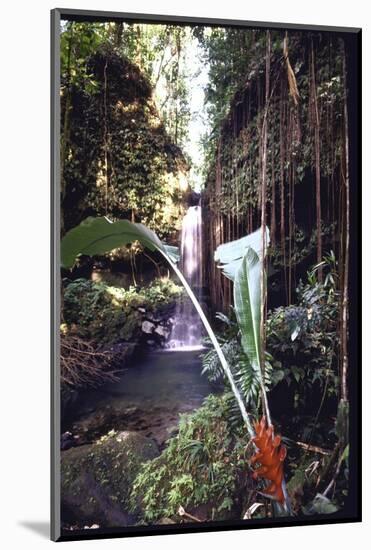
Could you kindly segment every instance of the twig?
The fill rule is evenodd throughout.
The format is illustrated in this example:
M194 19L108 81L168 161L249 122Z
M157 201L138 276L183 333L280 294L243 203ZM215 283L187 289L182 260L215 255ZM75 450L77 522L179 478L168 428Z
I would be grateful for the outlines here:
M60 352L61 356L60 360L61 378L62 382L70 386L84 386L88 385L93 386L108 381L115 381L118 379L115 372L111 367L114 355L106 351L97 351L94 347L91 342L86 341L75 335L67 334L69 335L61 334Z
M336 480L340 472L341 466L343 459L343 453L341 453L339 457L336 469L334 475L332 479L325 490L322 494L324 496L326 496L334 485L335 485Z
M294 441L295 444L303 448L307 451L313 452L324 455L328 456L331 455L331 451L314 445L309 444L299 441Z
M192 515L185 511L185 509L181 506L179 506L178 511L178 515L185 517L192 520L196 522L202 522L200 519Z

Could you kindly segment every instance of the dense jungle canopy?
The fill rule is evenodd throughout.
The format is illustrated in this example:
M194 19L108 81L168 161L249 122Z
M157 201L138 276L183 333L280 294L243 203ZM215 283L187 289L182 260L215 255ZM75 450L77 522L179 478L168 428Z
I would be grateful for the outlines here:
M261 183L263 179L265 216L272 235L270 284L272 304L291 303L296 284L310 266L332 250L344 266L347 186L345 95L346 63L343 39L331 33L306 33L232 29L115 23L109 24L66 23L62 35L62 188L63 230L68 230L89 215L106 215L145 223L165 239L176 242L184 207L184 195L193 187L202 188L206 223L205 258L211 257L218 244L241 236L257 228L261 221ZM212 261L206 262L211 268L205 275L213 291L211 298L214 307L225 309L231 291ZM199 112L192 112L192 88L197 72L207 73L204 88L204 104L198 103ZM196 118L201 158L197 166L187 150L192 122Z

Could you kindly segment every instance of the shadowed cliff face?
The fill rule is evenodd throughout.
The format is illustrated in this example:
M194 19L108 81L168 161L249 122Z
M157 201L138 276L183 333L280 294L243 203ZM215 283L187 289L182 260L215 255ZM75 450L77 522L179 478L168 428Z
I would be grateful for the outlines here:
M167 133L152 96L153 91L150 83L138 66L106 46L100 49L86 60L86 72L94 86L88 87L83 78L70 85L62 81L61 110L62 141L64 154L63 173L62 211L65 232L88 216L107 215L112 218L125 218L146 224L169 242L177 230L184 211L181 183L185 181L188 165L180 148L175 144Z

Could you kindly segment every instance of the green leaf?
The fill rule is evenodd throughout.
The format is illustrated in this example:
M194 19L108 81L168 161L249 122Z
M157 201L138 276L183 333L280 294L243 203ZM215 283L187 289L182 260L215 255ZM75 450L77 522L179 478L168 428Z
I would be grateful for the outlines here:
M167 255L168 256L172 259L173 262L178 263L180 259L179 247L163 244L164 248Z
M295 341L300 332L300 327L297 323L294 329L291 334L291 341Z
M291 367L292 373L297 383L299 383L302 377L303 379L304 375L304 371L301 368L294 365L294 366Z
M340 509L325 496L319 493L315 497L312 502L310 502L307 506L303 507L303 511L305 515L322 514L331 514L336 512Z
M261 228L260 228L249 235L237 240L219 245L214 254L215 261L219 263L218 267L223 270L223 274L228 278L234 281L237 272L248 249L253 249L257 254L260 260L262 257L262 247L263 241L262 237L263 233ZM266 248L269 244L269 230L267 226L266 231Z
M166 247L160 240L155 233L143 225L138 223L133 223L127 220L120 220L112 223L107 217L101 218L87 218L78 226L70 230L63 238L61 242L61 262L63 267L68 268L72 267L78 255L83 254L91 256L103 254L137 240L152 251L158 250L170 257L173 262L175 257L175 247Z
M274 386L283 380L284 380L285 376L285 372L283 370L279 369L280 370L274 370L271 376L272 380L272 382Z
M260 331L261 301L260 295L261 291L261 263L258 255L252 248L248 247L246 252L236 273L234 284L234 302L236 314L241 333L241 343L244 351L254 369L260 371Z
M242 346L254 370L260 371L260 327L261 305L261 289L263 232L260 228L253 233L240 239L227 243L218 246L215 252L215 260L220 262L224 275L234 281L234 304L236 315L241 333L241 340ZM267 226L266 231L266 248L269 244L269 230Z

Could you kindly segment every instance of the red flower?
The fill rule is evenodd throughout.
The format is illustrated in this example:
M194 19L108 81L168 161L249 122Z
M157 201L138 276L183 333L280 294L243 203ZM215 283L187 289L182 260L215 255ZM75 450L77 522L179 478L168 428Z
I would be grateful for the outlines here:
M282 488L282 484L284 476L283 469L283 463L287 453L286 447L281 442L281 437L277 435L275 437L273 426L267 427L266 420L264 415L260 421L254 424L256 435L253 440L258 450L255 455L251 458L251 465L258 463L261 465L253 473L253 479L262 478L268 480L270 483L264 491L264 494L283 504L285 500Z

